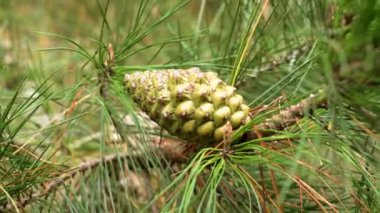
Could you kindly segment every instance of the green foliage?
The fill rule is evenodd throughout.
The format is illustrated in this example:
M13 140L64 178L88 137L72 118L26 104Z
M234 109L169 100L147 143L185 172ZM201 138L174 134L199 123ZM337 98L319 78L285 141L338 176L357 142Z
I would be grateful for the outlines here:
M0 195L0 203L7 203L11 201L14 203L14 198L21 194L33 193L33 188L46 181L51 175L51 173L59 169L58 165L53 165L49 160L50 157L45 155L46 149L39 153L36 149L28 150L24 146L17 144L18 134L22 134L22 131L35 113L49 98L51 94L50 90L50 86L46 86L46 81L33 92L27 96L20 94L25 87L23 82L13 95L7 95L3 91L1 97L5 102L0 107L0 158L1 162L0 171L0 184L2 192ZM36 147L37 148L46 142L42 139Z
M380 80L379 69L380 1L343 0L303 1L274 0L270 1L241 0L163 1L148 0L136 1L113 0L49 2L41 1L1 1L0 54L1 58L0 101L0 211L24 210L32 212L135 212L139 211L166 212L200 212L333 211L380 212L379 174ZM164 150L178 150L177 140L143 116L122 83L126 73L137 71L196 67L217 72L225 81L237 87L252 108L253 120L230 137L234 139L304 99L322 88L327 97L328 107L321 109L315 109L293 125L241 143L223 143L216 146L199 149L185 162L169 156ZM185 147L185 154L191 154L194 147Z

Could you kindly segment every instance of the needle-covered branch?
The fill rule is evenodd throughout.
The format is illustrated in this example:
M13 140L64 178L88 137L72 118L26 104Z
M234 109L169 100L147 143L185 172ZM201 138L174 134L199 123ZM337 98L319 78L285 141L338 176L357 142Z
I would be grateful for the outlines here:
M56 177L49 180L44 184L42 184L42 188L26 196L19 198L16 202L17 208L23 208L34 201L48 195L53 192L60 189L63 186L67 184L78 175L82 175L86 172L90 171L102 165L111 164L116 165L120 161L130 169L128 170L134 170L137 164L139 168L146 170L152 167L155 167L154 163L147 163L146 159L146 155L152 155L159 150L163 154L163 158L159 159L164 163L166 162L175 163L184 163L189 159L184 155L184 151L188 150L188 145L178 140L164 139L157 137L152 140L153 147L151 151L137 152L134 153L128 152L108 155L102 158L92 160L83 162L78 166ZM10 202L0 207L0 212L3 212L7 210L11 210L15 207Z
M245 141L256 139L260 137L267 136L273 134L273 131L280 131L285 129L297 123L297 121L303 118L303 117L311 115L314 110L321 107L325 108L327 104L326 96L325 91L321 90L316 94L312 94L307 98L300 101L300 102L280 111L278 114L274 115L270 118L269 118L263 123L254 126L252 130L245 135L244 140Z

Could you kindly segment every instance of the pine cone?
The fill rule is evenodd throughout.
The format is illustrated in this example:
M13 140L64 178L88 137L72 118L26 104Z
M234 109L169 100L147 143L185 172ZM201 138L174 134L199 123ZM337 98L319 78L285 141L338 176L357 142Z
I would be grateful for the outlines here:
M139 72L125 75L125 85L134 100L149 117L170 133L182 139L196 143L204 143L208 144L222 141L226 133L227 125L229 121L234 131L250 120L249 113L249 107L244 104L243 97L235 92L235 88L226 84L213 72L202 72L197 68L190 69L166 70Z

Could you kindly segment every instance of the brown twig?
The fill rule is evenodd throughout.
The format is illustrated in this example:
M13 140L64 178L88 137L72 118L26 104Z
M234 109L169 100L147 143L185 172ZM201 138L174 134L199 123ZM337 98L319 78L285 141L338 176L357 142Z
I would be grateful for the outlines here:
M18 208L23 208L35 200L40 198L51 193L56 190L61 186L66 184L68 181L73 179L76 175L81 174L87 171L90 171L98 166L110 163L115 163L120 160L126 159L125 163L127 164L130 169L133 169L133 165L139 164L143 169L147 169L154 166L146 162L146 156L151 154L148 152L145 151L133 153L129 152L109 155L102 158L89 161L83 162L78 166L69 170L65 173L60 175L44 184L42 189L38 190L27 196L19 198L16 204ZM160 160L166 160L172 163L183 163L187 161L187 157L183 152L186 148L186 144L180 141L169 139L159 139L159 137L156 137L153 142L155 150L151 151L153 155L155 151L160 151L164 154L165 158ZM11 202L4 205L0 206L0 213L8 210L12 210L14 207ZM157 141L161 140L160 146L157 146Z
M311 114L315 108L322 107L326 107L326 96L325 91L321 91L315 95L313 94L309 97L303 100L298 103L280 111L280 113L275 115L268 119L263 123L257 125L253 127L254 128L243 137L243 141L247 141L255 139L273 134L273 131L278 131L283 130L295 124L299 119L303 118L306 114Z
M245 78L244 78L237 83L236 87L240 87L245 85L250 82L251 78L256 78L260 73L273 71L274 70L280 66L285 64L294 65L294 64L301 56L309 51L312 47L311 43L313 43L313 39L309 39L311 40L303 44L292 49L284 55L278 59L276 59L270 58L269 62L264 63L253 69L246 69L245 76Z

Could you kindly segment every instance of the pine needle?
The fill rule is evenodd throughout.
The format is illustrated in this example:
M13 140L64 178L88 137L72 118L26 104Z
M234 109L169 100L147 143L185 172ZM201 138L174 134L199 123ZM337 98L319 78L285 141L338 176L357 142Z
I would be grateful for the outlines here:
M238 77L241 70L241 66L246 56L249 49L250 48L252 48L251 43L253 39L253 36L255 32L263 14L263 13L267 8L267 6L269 2L269 0L265 0L265 1L255 22L253 23L255 15L256 14L251 14L251 18L249 24L250 25L246 28L246 32L244 36L244 39L240 45L239 55L238 56L235 61L234 65L234 69L232 71L230 80L229 84L234 86L236 83Z

